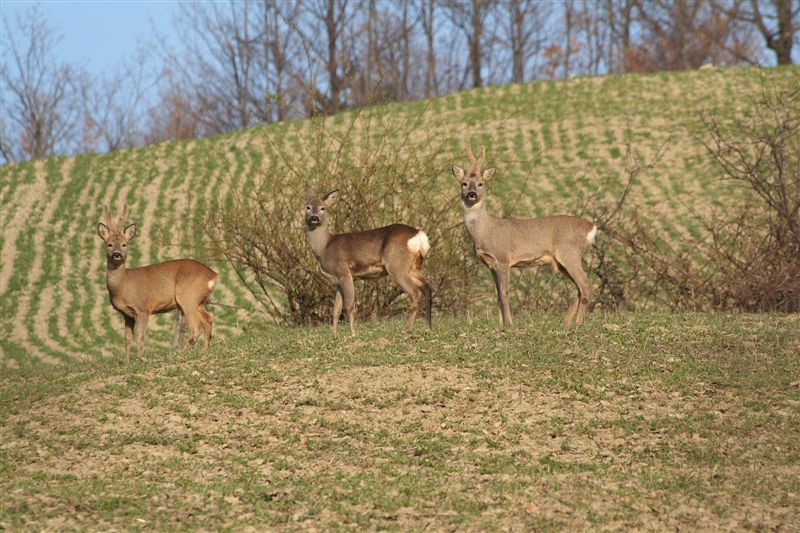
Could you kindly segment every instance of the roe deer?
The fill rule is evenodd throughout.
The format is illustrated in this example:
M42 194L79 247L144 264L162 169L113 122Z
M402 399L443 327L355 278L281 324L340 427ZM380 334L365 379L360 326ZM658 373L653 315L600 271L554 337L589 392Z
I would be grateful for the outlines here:
M495 217L489 214L485 206L486 190L485 184L495 175L495 167L481 171L485 157L485 148L481 145L480 156L476 159L468 145L465 151L471 165L468 172L455 164L451 171L461 187L461 201L464 212L464 223L473 243L476 254L491 271L497 291L501 328L512 325L512 320L508 297L508 287L511 267L527 267L536 264L550 264L554 271L559 270L573 281L578 291L577 298L567 311L564 324L581 324L587 307L591 290L591 285L581 265L583 255L587 247L594 242L597 229L596 225L576 217L563 215L532 219L510 219Z
M112 306L123 315L125 322L125 354L130 359L130 348L134 325L137 329L137 352L141 354L150 314L176 310L177 322L173 337L173 345L180 345L184 315L192 331L189 344L194 345L196 338L205 331L205 348L209 346L212 334L213 320L204 306L218 279L218 274L198 261L187 259L178 259L137 268L126 269L125 264L128 252L127 244L136 234L136 225L123 226L128 213L127 204L118 220L114 221L106 206L104 206L104 222L98 223L97 232L107 246L107 261L106 282Z
M430 248L427 236L423 231L403 224L395 224L371 230L350 233L330 234L327 224L326 208L331 206L338 196L338 191L333 191L321 197L309 190L306 195L306 211L305 220L308 240L311 250L319 262L322 272L335 286L336 292L333 310L332 334L336 335L338 320L343 308L348 319L351 332L354 336L354 280L376 278L388 274L410 298L410 304L407 317L407 327L411 328L417 313L421 291L425 296L427 307L426 320L430 328L431 320L432 288L421 272L422 261Z

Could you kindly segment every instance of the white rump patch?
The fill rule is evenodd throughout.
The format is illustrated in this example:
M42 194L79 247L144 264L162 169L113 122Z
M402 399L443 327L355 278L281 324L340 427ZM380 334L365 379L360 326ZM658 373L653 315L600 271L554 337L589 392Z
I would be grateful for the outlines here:
M418 231L418 233L407 242L407 247L412 253L419 254L424 257L428 252L430 250L430 246L427 235L422 231Z
M588 233L586 238L588 243L593 245L595 243L595 239L597 231L597 226L595 225L589 233Z

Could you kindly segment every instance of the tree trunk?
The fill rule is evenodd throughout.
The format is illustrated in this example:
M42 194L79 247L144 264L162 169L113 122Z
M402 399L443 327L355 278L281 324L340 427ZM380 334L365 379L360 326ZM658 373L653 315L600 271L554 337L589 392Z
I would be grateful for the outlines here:
M481 62L482 56L481 45L481 41L483 30L483 24L481 14L483 0L472 0L471 25L472 30L468 39L470 67L473 75L473 88L479 88L483 87L483 83L481 71Z
M327 69L328 74L330 95L329 100L324 107L325 113L331 115L336 114L339 110L340 103L341 83L338 73L337 42L336 0L328 0L325 16L325 24L327 35L328 48Z

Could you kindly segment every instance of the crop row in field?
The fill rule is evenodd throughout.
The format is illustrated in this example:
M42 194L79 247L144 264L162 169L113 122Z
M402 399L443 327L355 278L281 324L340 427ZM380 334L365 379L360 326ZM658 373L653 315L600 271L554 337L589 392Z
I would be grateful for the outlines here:
M199 140L170 142L107 154L49 158L0 168L0 309L3 321L1 366L7 368L119 354L122 343L122 319L110 308L104 285L104 257L95 229L104 203L116 212L127 202L139 231L132 245L132 267L188 254L210 262L204 253L198 217L213 199L228 198L232 189L245 190L265 177L269 181L269 163L279 150L304 158L302 148L314 125L308 121L295 121ZM668 150L660 165L637 182L632 199L648 207L667 237L698 231L691 213L724 204L731 192L718 186L718 177L693 136L700 133L698 118L705 109L727 114L739 113L762 83L797 84L800 79L798 68L763 70L738 68L688 72L584 78L480 89L427 101L388 105L371 111L394 122L417 119L430 131L454 132L465 143L488 145L488 163L499 168L491 187L492 210L510 215L579 213L589 195L614 196L623 188L626 144L644 161L668 141ZM211 265L222 273L222 282L214 294L217 334L222 338L238 333L258 311L256 303L230 268L216 261ZM453 225L460 216L449 168L442 168L427 188L407 194L440 194L443 202L451 202ZM172 314L154 319L147 341L155 347L169 342ZM491 308L491 286L474 279L481 314ZM457 140L451 147L451 163L464 162L463 147ZM332 129L346 127L349 111L328 119ZM378 135L376 131L361 131L357 135Z

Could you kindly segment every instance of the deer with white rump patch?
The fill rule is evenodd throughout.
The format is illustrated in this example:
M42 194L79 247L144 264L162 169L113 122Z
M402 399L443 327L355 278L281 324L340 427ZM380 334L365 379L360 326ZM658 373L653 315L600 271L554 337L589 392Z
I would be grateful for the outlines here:
M306 210L305 220L308 240L311 250L319 262L323 274L335 285L336 291L333 309L332 333L336 335L338 321L343 308L349 322L351 334L355 335L354 324L354 311L355 301L354 280L376 278L389 275L409 297L410 303L407 316L407 327L411 329L418 310L421 293L426 297L426 323L431 327L432 288L421 272L422 262L430 248L427 236L423 231L403 224L395 224L375 229L351 233L331 234L328 228L326 209L332 206L338 196L337 190L330 192L321 197L309 189L305 197Z
M131 337L136 326L138 354L142 353L145 335L150 314L176 310L177 322L173 337L173 347L180 347L184 316L192 332L189 344L193 345L200 334L205 332L205 348L209 346L212 335L213 320L205 308L205 304L218 279L218 274L198 261L187 259L178 259L136 268L125 268L128 251L128 243L136 234L136 225L123 226L129 210L126 205L121 216L115 221L104 205L104 222L98 223L97 232L107 246L107 261L106 282L112 306L123 315L125 322L125 355L130 358Z
M532 266L536 264L550 264L554 271L560 271L573 281L578 291L577 298L567 311L564 325L581 323L589 302L591 285L582 267L582 257L587 247L594 242L597 229L596 225L576 217L563 215L531 219L510 219L495 217L489 214L486 208L486 183L494 177L495 168L482 169L485 158L485 148L481 146L479 158L473 155L471 148L467 145L466 152L470 165L468 172L455 164L451 170L461 187L461 201L464 212L464 223L473 243L476 254L491 271L497 292L501 328L512 325L512 320L508 297L510 269Z

